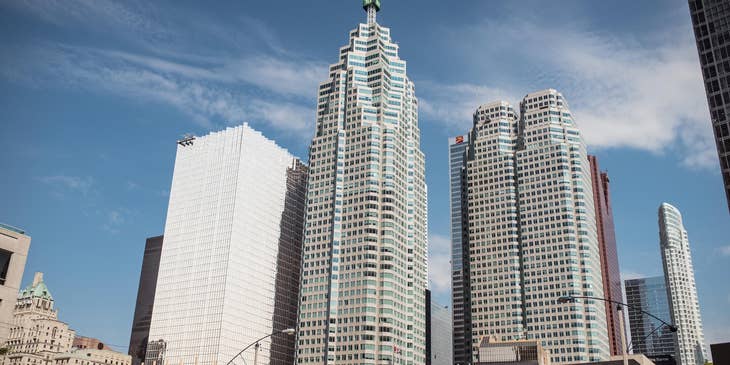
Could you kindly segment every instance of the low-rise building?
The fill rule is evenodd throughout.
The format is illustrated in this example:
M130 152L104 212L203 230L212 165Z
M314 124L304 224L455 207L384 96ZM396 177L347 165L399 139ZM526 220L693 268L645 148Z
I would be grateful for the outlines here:
M103 343L98 339L90 337L80 336L76 335L73 341L72 347L75 349L90 349L107 350L111 350L111 348Z
M24 231L18 228L0 223L0 336L0 345L5 344L9 337L10 330L13 325L13 302L16 300L21 283L31 239Z
M131 356L126 354L107 349L75 348L68 352L55 356L55 365L130 365L132 360Z
M498 341L493 335L482 338L479 346L478 361L477 365L551 365L550 352L543 347L539 340L522 340Z

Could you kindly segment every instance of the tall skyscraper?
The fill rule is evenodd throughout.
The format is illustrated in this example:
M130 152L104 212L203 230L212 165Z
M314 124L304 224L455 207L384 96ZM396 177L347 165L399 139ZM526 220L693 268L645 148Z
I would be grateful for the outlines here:
M301 253L301 241L307 168L289 153L245 124L201 137L189 137L179 141L175 164L149 334L147 361L163 361L170 364L225 364L246 345L263 336L295 326ZM259 350L246 351L242 356L250 364L257 355L259 364L278 364L293 363L293 337L282 344L282 334L261 342Z
M449 139L449 167L450 189L451 235L452 290L453 354L453 364L458 365L463 365L468 363L472 357L471 349L470 302L469 258L468 231L466 224L466 210L467 206L465 186L467 153L470 144L468 134Z
M625 282L627 303L632 352L636 354L643 354L647 356L675 355L676 347L674 333L661 322L641 312L642 310L662 319L666 322L671 323L671 319L666 282L663 276L627 280Z
M682 217L678 209L667 203L662 203L658 211L659 219L660 243L664 272L668 294L670 311L672 322L678 329L676 333L677 349L675 357L678 365L702 365L707 357L705 345L696 286L687 232L683 226Z
M715 137L723 180L727 199L728 209L730 209L730 118L730 66L730 48L728 44L730 28L730 6L726 1L710 0L688 0L689 6L706 92L713 130Z
M140 275L138 290L129 343L128 353L132 358L132 365L140 365L145 359L150 326L159 266L163 242L163 236L149 237L146 241Z
M4 224L0 223L0 346L3 346L9 338L10 334L10 330L13 325L13 307L12 303L16 301L20 287L31 239L23 230Z
M617 251L608 176L607 172L601 172L597 157L589 155L592 182L597 234L601 258L602 278L605 299L622 302L623 298L621 279ZM622 354L621 334L619 321L621 313L617 311L615 306L606 305L606 317L611 355L617 355Z
M420 149L420 135L414 85L407 76L406 62L398 57L399 46L391 40L390 30L377 23L376 14L380 7L380 0L364 0L368 22L351 31L348 44L340 48L337 63L330 65L328 80L320 84L315 134L310 147L310 173L304 241L303 273L300 306L297 355L299 363L330 364L424 364L426 349L427 228L426 187L424 176L424 156Z
M477 362L479 340L485 336L494 336L498 340L537 339L551 352L552 362L560 363L608 359L609 353L605 307L603 301L589 300L567 305L558 303L558 298L567 295L604 297L590 169L585 144L562 95L553 89L527 94L521 102L519 119L509 102L499 101L480 106L474 114L474 125L466 142L466 164L453 157L454 145L461 137L452 141L452 186L457 164L466 165L461 188L466 194L454 194L466 207L463 219L452 219L452 226L461 222L467 242L452 247L469 247L468 255L462 255L462 263L453 262L468 269L469 299L470 307L465 322L471 325L471 344L471 362Z

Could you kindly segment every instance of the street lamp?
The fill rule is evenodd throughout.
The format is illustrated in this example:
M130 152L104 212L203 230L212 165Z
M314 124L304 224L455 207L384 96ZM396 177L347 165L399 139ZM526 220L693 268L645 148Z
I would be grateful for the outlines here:
M617 305L617 310L622 311L622 312L619 318L620 329L622 341L622 345L623 349L622 354L624 365L628 365L627 353L633 344L626 345L625 341L624 318L623 311L623 306L628 307L639 311L661 322L665 326L669 328L671 332L677 332L677 327L668 323L652 314L641 309L641 308L624 303L604 298L587 296L579 296L569 295L567 296L562 296L558 298L557 302L560 303L576 302L576 299L592 299L612 303ZM651 333L649 335L653 334L658 328Z
M248 345L244 348L230 360L225 365L230 365L237 357L241 356L243 352L244 352L252 346L256 345L256 347L258 350L259 342L265 339L276 335L283 334L290 336L294 335L296 332L296 330L292 328L288 328L283 330L274 332L260 338ZM256 352L254 359L254 365L256 365L257 356L258 352Z

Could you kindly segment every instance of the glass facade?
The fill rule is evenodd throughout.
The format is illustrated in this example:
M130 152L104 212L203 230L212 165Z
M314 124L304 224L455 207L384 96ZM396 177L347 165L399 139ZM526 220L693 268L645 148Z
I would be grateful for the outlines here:
M390 30L376 22L374 4L367 5L368 21L350 32L348 44L340 48L337 63L330 66L328 79L319 85L316 131L310 146L310 173L307 198L297 351L297 363L365 365L392 364L423 365L426 361L427 218L424 156L420 148L420 135L415 87L407 75L407 64L398 55L399 46L391 40Z
M717 0L689 0L688 2L702 71L711 118L711 122L715 138L722 175L727 199L728 209L730 209L730 45L728 41L728 34L730 30L730 2Z
M452 344L452 314L448 306L443 306L434 302L430 302L430 331L431 335L430 342L430 353L431 365L453 365Z
M147 359L174 364L225 364L245 346L268 334L295 327L299 273L306 167L285 150L245 124L197 138L187 138L179 143L176 157L150 329ZM253 348L242 355L246 362L251 363L257 354L259 364L293 363L293 343L280 340L278 336L262 341L257 353Z
M466 224L467 216L465 212L466 191L462 188L465 184L467 155L469 143L469 135L449 138L449 171L450 187L451 235L452 291L453 351L453 364L458 365L467 364L471 358L471 328L469 322L470 318L469 273L468 255L469 251Z
M163 236L148 238L146 241L140 276L136 302L130 338L128 353L132 358L132 365L139 365L145 359L147 348L148 338L151 320L161 252L163 241Z
M676 351L674 335L663 323L641 312L643 310L671 324L671 319L666 285L664 276L627 280L625 282L627 304L629 305L628 310L629 325L631 336L631 344L632 352L636 354L643 354L647 356L668 355L674 356Z

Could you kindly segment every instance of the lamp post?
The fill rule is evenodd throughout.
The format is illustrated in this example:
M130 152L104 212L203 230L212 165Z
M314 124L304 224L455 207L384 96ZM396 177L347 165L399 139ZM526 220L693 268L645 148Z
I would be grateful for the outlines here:
M275 335L284 334L291 336L295 334L296 330L292 328L288 328L283 330L274 332L260 338L248 345L244 348L230 360L225 365L230 365L237 357L241 356L243 352L244 352L252 346L256 345L256 353L254 357L254 365L256 365L257 358L258 352L259 342L267 338L271 337Z
M625 307L631 308L639 311L661 322L665 326L669 328L671 332L677 332L677 327L646 311L638 307L629 305L625 303L620 302L604 298L587 296L579 296L569 295L567 296L562 296L558 298L557 302L560 303L576 302L576 299L590 299L599 300L617 305L617 310L622 311L620 318L620 329L622 337L623 356L624 364L627 364L627 353L632 345L628 345L625 343L624 318L622 309Z

